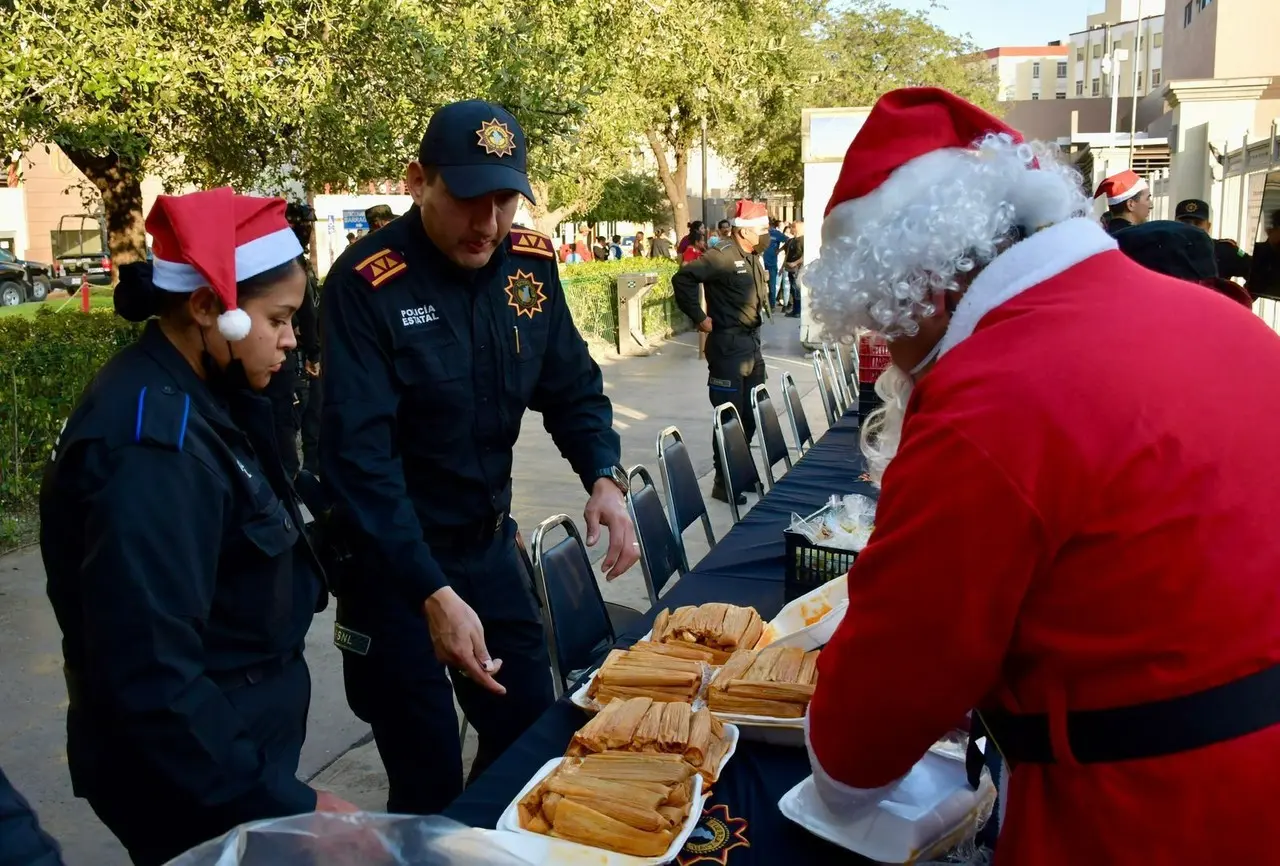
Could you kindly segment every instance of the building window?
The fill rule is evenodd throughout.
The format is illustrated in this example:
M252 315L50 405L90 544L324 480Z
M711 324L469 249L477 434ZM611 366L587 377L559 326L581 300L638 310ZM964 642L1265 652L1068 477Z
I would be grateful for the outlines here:
M1076 82L1075 89L1075 95L1079 97L1083 96L1083 92L1084 84L1083 80L1081 80Z
M1057 63L1057 78L1061 79L1067 77L1067 64L1064 60Z
M1199 0L1199 8L1202 12L1204 10L1211 4L1212 0Z
M1092 79L1091 94L1095 97L1100 96L1101 92L1101 84L1099 78Z
M1162 32L1157 32L1152 35L1152 48L1161 48L1163 44L1163 33Z
M1038 101L1040 97L1040 96L1039 92L1032 92L1031 97L1032 101Z
M1191 25L1193 16L1193 2L1188 2L1184 9L1184 27L1188 27Z
M1093 45L1092 54L1092 59L1099 59L1102 57L1103 49L1103 45L1100 43Z
M1162 70L1158 68L1151 70L1151 87L1159 87L1162 81Z
M1064 92L1057 92L1055 95L1055 99L1061 100L1065 100L1067 98L1067 94Z
M1085 58L1085 51L1084 47L1078 47L1076 54L1076 60L1079 62L1083 62Z
M1143 86L1143 72L1139 71L1136 78L1136 86L1139 91L1141 91Z
M1041 66L1040 62L1033 62L1032 67L1032 79L1039 79L1041 71Z

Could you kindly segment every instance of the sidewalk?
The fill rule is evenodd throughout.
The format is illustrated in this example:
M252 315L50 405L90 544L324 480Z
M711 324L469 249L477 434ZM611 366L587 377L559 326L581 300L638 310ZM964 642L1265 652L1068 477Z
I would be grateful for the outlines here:
M128 859L112 835L97 820L88 805L71 794L65 755L65 694L59 633L45 594L45 579L38 549L30 548L0 558L0 765L33 804L47 828L64 845L67 866L127 866ZM718 538L732 525L727 505L710 500L711 442L705 363L697 358L695 336L690 333L660 345L658 354L645 358L604 358L601 362L623 444L623 464L645 464L661 485L654 448L658 431L672 424L682 429L701 480ZM314 681L309 727L298 774L364 807L379 809L385 807L386 779L367 726L352 715L344 697L340 653L332 644L334 604L314 619L305 655ZM527 535L547 516L565 512L581 527L586 494L535 415L529 413L516 448L513 514ZM804 395L804 408L816 436L827 427L794 319L776 318L763 329L771 393L778 398L778 373L791 372ZM603 588L607 599L642 609L649 607L639 567ZM691 561L698 561L706 551L705 540L696 528L686 536ZM605 552L602 545L591 553L596 561Z

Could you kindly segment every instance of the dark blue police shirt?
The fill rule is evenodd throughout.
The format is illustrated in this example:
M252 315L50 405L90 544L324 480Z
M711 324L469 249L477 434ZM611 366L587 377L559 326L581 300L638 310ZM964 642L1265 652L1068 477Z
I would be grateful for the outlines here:
M300 529L301 516L275 448L269 400L245 391L216 396L153 321L136 344L115 355L88 386L58 440L41 488L41 544L50 598L61 629L70 698L68 754L74 787L80 795L125 781L99 777L94 765L130 755L150 785L171 786L185 801L218 809L228 827L244 821L312 810L315 794L296 778L264 763L259 742L218 685L226 675L300 651L314 612L324 606L319 567Z
M387 226L355 243L333 265L322 292L323 404L320 475L361 548L371 554L407 602L415 607L448 582L424 539L492 521L510 509L513 451L526 408L542 412L544 426L589 491L602 470L620 462L620 445L600 370L570 317L549 238L514 229L485 267L471 272L450 262L427 237L416 207ZM545 253L529 249L544 242Z

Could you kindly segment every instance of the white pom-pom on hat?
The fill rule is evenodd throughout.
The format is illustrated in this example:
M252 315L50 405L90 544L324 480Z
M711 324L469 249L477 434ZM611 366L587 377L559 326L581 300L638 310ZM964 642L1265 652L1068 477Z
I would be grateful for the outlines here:
M218 317L217 322L219 333L230 342L242 340L248 336L252 327L252 321L249 315L240 308L225 311Z

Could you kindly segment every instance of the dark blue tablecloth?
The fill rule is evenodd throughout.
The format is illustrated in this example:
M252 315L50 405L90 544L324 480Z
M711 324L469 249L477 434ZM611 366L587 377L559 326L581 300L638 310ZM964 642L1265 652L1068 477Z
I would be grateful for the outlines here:
M822 506L831 496L853 493L875 494L873 487L859 480L864 466L858 447L858 420L852 414L839 420L715 548L688 574L667 591L659 606L647 612L646 627L661 609L715 601L754 606L766 620L772 618L784 604L785 530L793 513L808 515ZM728 866L774 866L781 863L828 864L866 861L812 836L783 817L775 806L782 795L810 773L804 749L771 746L744 740L714 788L703 822L678 861L683 866L701 863ZM574 733L589 717L564 699L556 704L451 805L445 814L468 825L491 828L525 782L549 759L564 753ZM620 644L629 645L644 633L621 635Z

